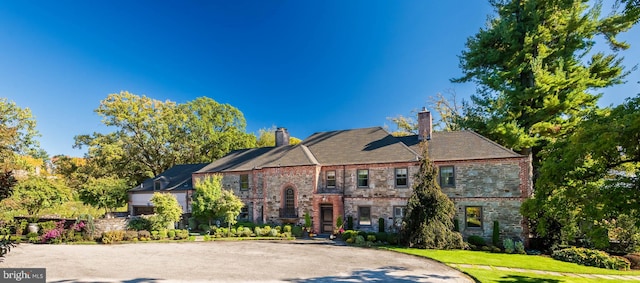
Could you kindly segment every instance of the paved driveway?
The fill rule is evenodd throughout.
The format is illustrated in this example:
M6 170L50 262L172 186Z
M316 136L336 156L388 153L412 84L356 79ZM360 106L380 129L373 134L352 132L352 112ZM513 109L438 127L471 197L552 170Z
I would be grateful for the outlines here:
M0 267L46 267L47 282L233 282L363 282L367 281L388 282L474 282L463 274L442 264L433 261L412 256L387 251L332 245L324 241L308 240L306 241L279 241L269 242L257 241L166 243L149 243L110 245L43 245L21 244L9 253Z

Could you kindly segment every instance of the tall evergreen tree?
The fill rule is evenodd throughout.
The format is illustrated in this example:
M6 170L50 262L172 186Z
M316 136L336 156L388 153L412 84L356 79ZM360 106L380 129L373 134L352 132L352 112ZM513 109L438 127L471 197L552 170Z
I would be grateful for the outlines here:
M508 147L526 152L533 148L535 162L537 150L547 143L572 131L584 115L595 107L600 96L595 90L622 83L627 74L622 63L622 59L614 52L630 46L616 39L617 35L630 29L639 20L636 8L614 7L613 11L605 16L601 16L602 3L583 0L492 0L497 16L466 43L467 48L460 57L460 64L464 75L453 82L472 82L478 84L478 94L472 97L473 107L465 109L464 127L472 129ZM605 37L613 52L596 51L592 49L598 36Z
M428 156L428 147L426 141L421 144L422 150L422 158L419 172L416 176L412 194L408 202L407 209L402 225L400 235L400 242L409 247L437 249L453 249L462 248L464 245L461 235L457 232L453 232L453 219L455 215L455 208L453 202L441 190L437 182L437 172L435 166Z

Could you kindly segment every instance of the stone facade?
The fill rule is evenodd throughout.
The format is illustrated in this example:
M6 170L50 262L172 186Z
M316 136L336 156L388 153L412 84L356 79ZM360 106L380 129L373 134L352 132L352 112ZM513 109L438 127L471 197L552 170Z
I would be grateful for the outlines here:
M530 157L518 154L495 143L472 131L432 132L430 113L426 110L419 113L420 134L396 138L380 127L367 128L315 133L297 145L287 145L285 137L288 133L283 129L278 130L283 139L274 147L238 150L204 167L192 175L193 179L212 174L223 174L223 187L231 190L243 200L246 209L242 215L248 220L260 223L285 223L304 224L304 213L310 213L313 223L313 230L318 233L333 233L337 217L353 219L354 229L370 231L397 231L414 185L414 177L419 171L419 160L426 143L430 159L442 170L442 191L454 201L457 221L464 236L479 235L487 239L491 238L494 221L499 221L502 237L525 239L527 234L525 222L519 211L522 202L532 194Z
M238 172L224 172L223 177L224 188L233 190L243 201L248 208L247 219L259 223L293 223L302 225L304 212L309 212L312 216L314 231L327 233L328 228L324 227L329 221L323 218L323 213L329 213L325 209L331 208L331 223L335 224L338 216L342 216L345 221L347 217L352 216L355 230L378 231L379 219L384 219L385 231L395 231L399 228L395 224L399 215L394 211L406 206L408 199L411 195L415 175L419 169L418 161L391 163L331 166L308 166L269 168ZM435 162L438 167L453 166L454 172L455 186L443 186L442 190L454 201L456 209L456 218L463 236L478 235L490 240L492 233L494 220L499 222L502 237L524 239L526 234L524 220L519 211L522 201L530 195L530 172L527 157L504 159ZM481 227L467 227L466 207L481 207ZM294 193L293 204L296 214L294 218L284 217L281 212L285 207L286 190L290 188ZM396 186L396 169L407 169L407 185ZM358 170L368 170L368 186L358 186ZM240 176L244 174L248 175L249 185L247 189L240 189ZM335 176L333 186L328 186L327 174ZM360 212L366 212L368 207L369 215L364 220ZM195 179L207 174L194 174Z

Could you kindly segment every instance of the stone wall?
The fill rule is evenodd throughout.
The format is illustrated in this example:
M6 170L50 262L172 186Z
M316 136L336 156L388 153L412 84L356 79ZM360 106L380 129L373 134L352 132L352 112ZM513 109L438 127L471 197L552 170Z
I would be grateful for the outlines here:
M128 218L105 218L103 219L94 219L94 225L95 229L94 232L94 236L100 236L103 232L121 230L126 230L129 220Z

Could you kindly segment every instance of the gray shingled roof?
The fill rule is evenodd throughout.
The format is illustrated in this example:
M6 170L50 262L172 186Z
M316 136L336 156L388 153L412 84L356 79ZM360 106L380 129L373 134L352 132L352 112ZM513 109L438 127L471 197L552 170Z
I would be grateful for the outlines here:
M302 141L302 144L306 145L316 158L320 164L327 165L358 164L417 161L418 154L413 150L408 147L400 140L390 135L387 131L380 127L367 128L316 133Z
M198 173L213 172L248 171L261 168L286 166L364 164L416 161L420 153L418 136L394 137L381 127L366 128L315 133L297 145L248 149L234 151L197 171ZM458 131L456 132L434 132L429 143L430 158L434 161L463 160L519 157L522 156L472 131Z
M452 132L433 132L431 140L429 140L429 152L430 158L434 161L465 160L521 157L521 155L494 142L488 139L483 136L472 131L456 131ZM413 136L399 137L400 140L415 151L420 153L418 135L411 135Z
M318 163L313 156L309 153L305 146L301 145L287 145L289 146L256 148L250 149L236 150L204 167L196 173L211 172L236 171L247 171L267 167L292 166L314 165Z
M202 163L198 164L186 164L173 166L155 177L146 179L143 183L129 190L131 192L150 191L154 191L154 182L157 180L161 180L164 184L162 191L185 190L193 189L192 180L192 173L195 172L208 165L210 163Z

